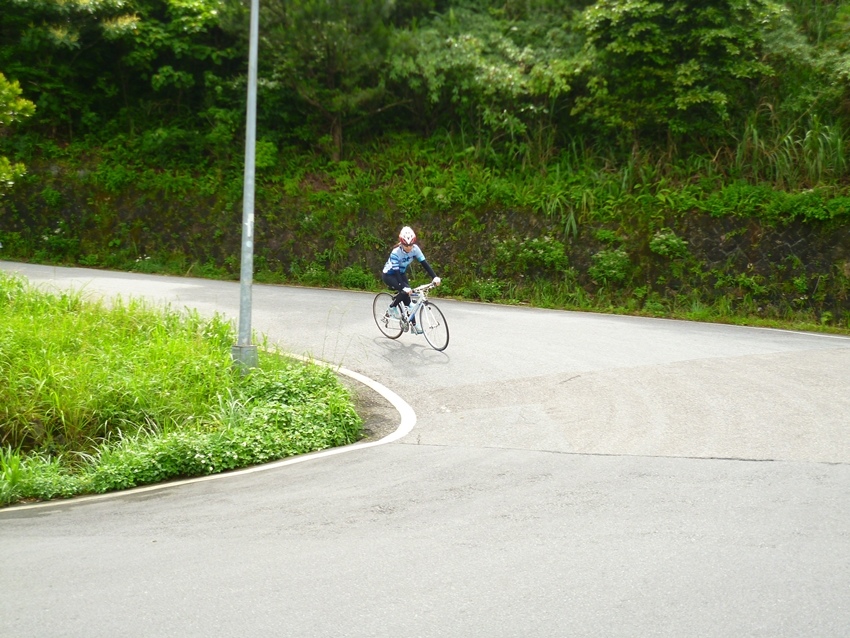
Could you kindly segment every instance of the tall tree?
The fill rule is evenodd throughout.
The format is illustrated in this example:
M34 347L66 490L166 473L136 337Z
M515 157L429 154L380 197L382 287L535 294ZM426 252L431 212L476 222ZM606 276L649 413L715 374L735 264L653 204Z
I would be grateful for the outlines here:
M269 0L261 4L261 62L266 78L295 92L314 112L330 139L331 154L335 161L342 156L344 128L353 121L391 107L384 78L395 3L388 0Z

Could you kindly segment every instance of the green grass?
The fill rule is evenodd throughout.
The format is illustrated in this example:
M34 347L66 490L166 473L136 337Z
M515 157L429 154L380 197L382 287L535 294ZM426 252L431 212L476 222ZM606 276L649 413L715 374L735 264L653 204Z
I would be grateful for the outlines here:
M99 301L86 300L79 291L54 295L33 288L25 280L0 273L0 504L110 491L182 477L210 474L353 442L359 438L362 424L349 394L328 368L294 361L277 353L261 352L259 368L244 376L231 365L230 347L236 341L232 326L221 318L204 319L194 312L180 313L150 306L138 300L118 301L108 306Z

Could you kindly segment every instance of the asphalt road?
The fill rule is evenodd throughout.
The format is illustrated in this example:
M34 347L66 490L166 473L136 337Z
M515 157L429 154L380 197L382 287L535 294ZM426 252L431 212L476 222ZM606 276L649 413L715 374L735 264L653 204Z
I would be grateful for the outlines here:
M403 435L391 442L213 480L27 509L0 509L0 636L326 636L331 637L534 636L849 636L850 620L850 338L672 321L504 307L437 300L450 322L451 342L445 354L434 352L421 337L384 338L371 321L371 294L257 285L253 287L253 327L288 350L323 360L371 378L410 405L401 412L368 389L373 440L407 422ZM238 317L239 284L0 262L0 269L20 272L41 286L82 288L91 296L142 296L173 306Z

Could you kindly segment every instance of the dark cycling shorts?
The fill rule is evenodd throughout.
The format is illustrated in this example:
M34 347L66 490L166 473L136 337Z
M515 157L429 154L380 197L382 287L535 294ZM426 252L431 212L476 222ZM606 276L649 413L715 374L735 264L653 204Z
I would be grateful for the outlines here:
M402 273L395 271L391 271L386 273L382 273L382 279L388 287L399 292L398 293L393 300L392 306L396 306L400 301L406 305L410 305L410 298L408 294L402 291L405 287L410 287L406 276Z

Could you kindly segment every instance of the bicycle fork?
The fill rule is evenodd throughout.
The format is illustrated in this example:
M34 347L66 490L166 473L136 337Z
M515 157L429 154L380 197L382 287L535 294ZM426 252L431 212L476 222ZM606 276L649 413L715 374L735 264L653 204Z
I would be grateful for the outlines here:
M416 323L416 314L421 304L420 300L417 299L410 304L410 306L404 308L401 314L402 316L402 327L405 332L411 331L416 332L413 328ZM419 330L421 331L423 327L419 326Z

